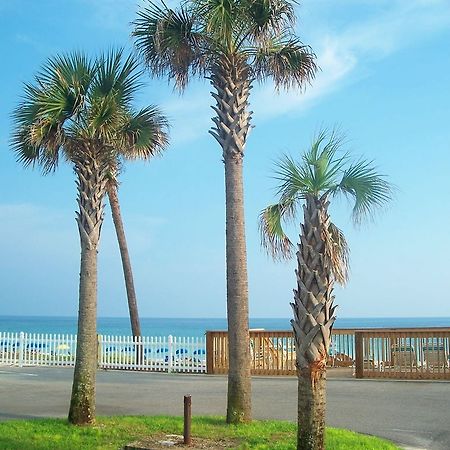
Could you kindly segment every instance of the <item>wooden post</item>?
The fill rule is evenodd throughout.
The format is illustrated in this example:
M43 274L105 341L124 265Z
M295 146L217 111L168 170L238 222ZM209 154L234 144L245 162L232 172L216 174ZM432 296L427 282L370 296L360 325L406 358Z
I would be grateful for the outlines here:
M363 378L364 374L363 372L364 370L364 362L363 339L363 334L360 332L356 331L355 334L355 378Z
M189 394L184 396L184 445L191 445L191 394L190 396Z
M207 374L213 374L214 372L214 354L213 339L214 333L210 331L206 331L206 362Z

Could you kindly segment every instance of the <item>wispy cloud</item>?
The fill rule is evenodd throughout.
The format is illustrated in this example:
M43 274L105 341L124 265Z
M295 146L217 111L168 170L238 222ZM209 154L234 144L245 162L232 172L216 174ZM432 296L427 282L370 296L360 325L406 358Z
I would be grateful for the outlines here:
M274 95L274 84L269 84L255 91L253 99L254 110L258 112L257 120L261 121L290 112L300 113L306 110L327 95L370 74L373 64L388 57L407 46L428 38L450 27L450 3L446 0L386 1L385 0L372 1L371 5L381 8L380 12L362 20L356 20L337 30L324 23L315 23L309 42L316 51L320 70L312 85L307 87L304 93L290 91ZM315 8L332 8L334 2L327 0L318 3Z

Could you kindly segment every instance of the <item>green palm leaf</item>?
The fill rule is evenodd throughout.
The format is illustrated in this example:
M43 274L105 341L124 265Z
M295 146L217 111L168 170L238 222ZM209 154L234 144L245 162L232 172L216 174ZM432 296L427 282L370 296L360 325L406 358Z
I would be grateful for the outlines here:
M256 44L260 43L264 45L269 40L286 32L286 30L291 30L296 21L295 13L293 3L283 0L241 0L243 15L248 23L249 37Z
M286 88L304 86L305 83L310 83L314 77L317 70L315 61L316 57L309 46L305 46L298 38L290 36L286 37L282 36L271 39L263 46L256 49L254 53L254 70L256 78L260 80L269 77L273 79L277 88L281 87Z
M288 217L295 217L294 202L285 202L271 205L266 208L260 213L259 221L259 225L262 247L275 259L289 259L292 255L293 245L283 230L282 222Z
M392 185L374 169L373 162L360 160L352 164L349 154L342 151L344 140L341 134L337 131L322 130L314 139L308 150L304 152L298 162L289 156L284 156L276 165L275 178L278 182L277 191L280 202L264 209L260 215L260 229L262 246L275 258L290 256L291 242L283 230L282 224L292 219L297 208L308 200L312 201L326 212L330 200L341 193L353 199L352 217L357 224L365 218L372 216L376 210L385 206L392 197ZM334 279L344 285L348 278L349 253L348 246L342 231L331 222L324 230L322 237Z
M366 161L362 160L350 166L350 167L345 171L339 184L336 188L335 192L340 191L354 199L354 204L352 214L355 223L359 223L366 218L372 217L376 209L383 207L392 197L393 186L387 182L384 176L378 174L371 161Z
M159 154L168 147L168 137L167 130L169 126L167 120L162 114L159 109L153 106L149 106L127 116L126 116L119 133L122 140L121 147L124 149L123 156L128 159L146 159Z
M169 78L173 78L178 88L183 89L187 84L190 74L203 74L205 56L202 48L204 36L196 31L196 23L194 15L186 9L182 8L178 11L149 2L147 7L138 12L138 17L134 23L135 27L133 33L137 50L153 74L157 76L168 74Z

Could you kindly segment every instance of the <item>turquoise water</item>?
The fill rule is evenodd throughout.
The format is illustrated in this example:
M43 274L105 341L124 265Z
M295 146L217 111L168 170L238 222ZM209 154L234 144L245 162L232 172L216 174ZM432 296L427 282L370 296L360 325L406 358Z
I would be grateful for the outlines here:
M142 335L147 336L164 336L199 337L203 336L206 330L226 330L226 318L141 318ZM37 317L23 316L0 316L0 332L11 332L75 334L77 322L76 317L51 317L41 316ZM450 317L441 318L338 318L334 328L365 328L406 327L450 327ZM130 330L129 318L98 318L98 333L106 335L130 335ZM290 330L290 323L288 318L251 318L250 323L250 328L263 328L267 330Z

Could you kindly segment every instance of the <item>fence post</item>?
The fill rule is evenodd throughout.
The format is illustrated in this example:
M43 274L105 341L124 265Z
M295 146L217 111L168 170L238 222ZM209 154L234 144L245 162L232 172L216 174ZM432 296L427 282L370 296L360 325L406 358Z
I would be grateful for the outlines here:
M363 337L363 333L356 331L355 334L355 378L364 378L364 358Z
M213 374L214 372L214 357L213 336L213 332L207 330L206 335L206 373L209 374Z
M98 334L97 335L97 367L100 368L101 368L102 358L102 344L101 346L102 340L102 335Z
M191 415L192 417L191 410L191 395L189 394L184 396L184 429L183 433L184 439L184 445L189 446L191 445Z
M23 367L24 353L24 344L25 346L24 332L20 332L19 339L19 367Z
M168 373L170 373L172 372L173 360L173 337L174 336L170 335L168 337Z

